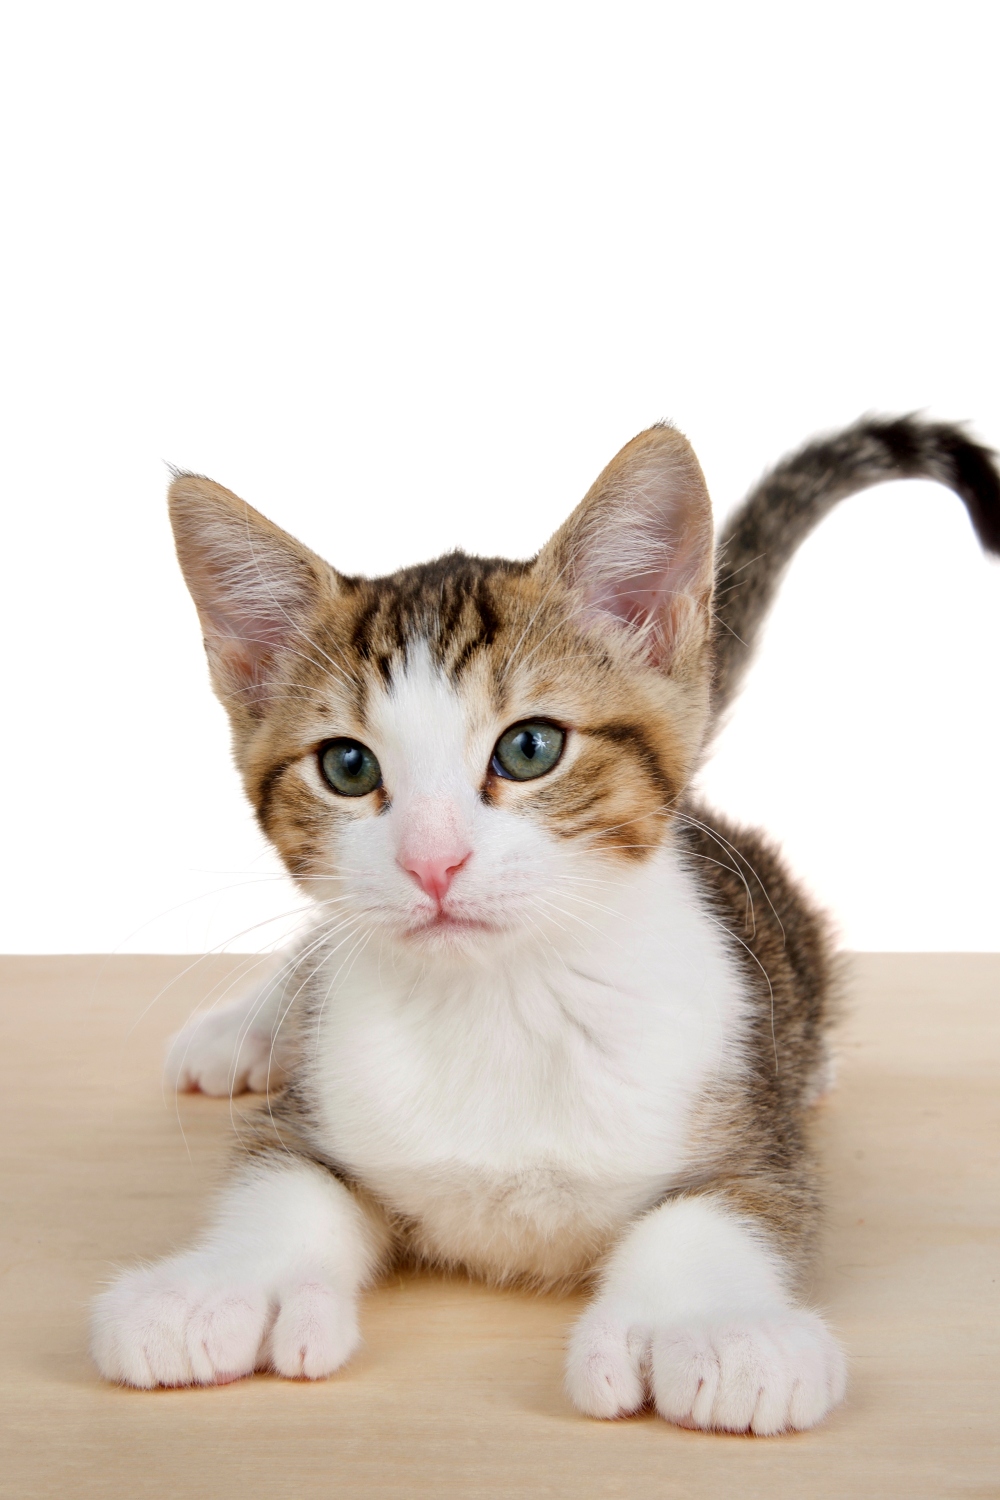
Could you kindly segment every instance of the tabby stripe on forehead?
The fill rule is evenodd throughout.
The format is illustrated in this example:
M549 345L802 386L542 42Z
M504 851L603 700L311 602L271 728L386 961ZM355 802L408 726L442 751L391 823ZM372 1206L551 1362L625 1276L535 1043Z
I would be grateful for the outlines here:
M493 644L499 628L499 621L484 580L480 580L475 597L467 602L478 612L478 620L474 625L470 622L466 638L448 669L452 681L457 682L473 657L479 650L487 648Z
M363 660L374 662L384 685L388 687L392 674L392 655L404 646L397 606L393 600L387 607L385 598L377 593L372 596L355 621L351 644Z
M665 801L671 801L677 796L677 791L643 729L638 725L626 723L617 723L603 726L588 726L584 732L630 750L662 794Z
M456 682L478 649L491 647L500 631L502 622L493 597L493 579L522 575L530 565L499 559L479 559L456 552L429 564L406 569L397 575L368 581L351 632L351 646L364 661L371 662L388 688L398 653L405 659L408 645L417 638L426 638L436 660Z

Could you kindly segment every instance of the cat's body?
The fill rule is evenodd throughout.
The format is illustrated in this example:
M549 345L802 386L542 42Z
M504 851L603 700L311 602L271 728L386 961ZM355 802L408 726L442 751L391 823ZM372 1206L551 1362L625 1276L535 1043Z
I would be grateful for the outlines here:
M546 1283L583 1276L626 1223L700 1167L690 1129L697 1099L709 1085L737 1073L746 1002L722 941L698 909L695 891L667 855L648 867L615 912L614 932L583 933L566 948L545 946L445 977L415 959L387 961L368 946L344 986L331 985L322 966L302 1015L305 1088L316 1116L308 1138L313 1149L391 1208L403 1223L402 1240L424 1258L462 1264L491 1279L526 1277ZM715 1000L709 1014L699 1002L707 984ZM664 919L662 891L672 898Z
M255 1122L255 1147L295 1142L355 1186L365 1186L394 1208L401 1249L432 1262L460 1264L491 1280L572 1281L587 1275L625 1223L668 1194L728 1175L733 1181L763 1172L776 1140L824 1090L827 1070L825 1039L830 983L825 930L766 843L699 807L681 815L675 842L624 887L603 893L602 904L618 903L613 928L572 930L564 947L549 940L482 966L456 965L449 974L366 947L353 961L317 927L302 938L303 959L291 959L256 995L207 1019L220 1044L216 1065L197 1024L174 1044L174 1082L229 1094L235 1065L279 1083L296 1080ZM796 1134L785 1185L797 1211L812 1190L810 1164ZM785 1229L807 1242L816 1225L808 1210Z
M100 1299L94 1353L105 1374L138 1386L224 1380L267 1364L285 1374L329 1374L355 1347L357 1290L400 1255L547 1286L594 1277L598 1294L571 1339L567 1389L582 1410L611 1417L653 1400L667 1418L699 1426L768 1432L815 1423L843 1394L844 1358L819 1318L799 1302L818 1216L807 1111L823 1086L831 969L825 928L765 842L692 806L686 788L793 546L838 495L907 471L943 477L965 497L985 544L997 547L998 483L985 455L952 429L912 423L862 425L778 469L731 526L722 567L747 578L752 607L730 586L712 614L713 559L707 498L694 456L673 429L652 429L627 447L532 565L453 557L379 581L342 578L217 486L182 476L173 488L180 557L202 616L215 683L232 716L237 757L261 823L318 906L317 922L284 972L241 1006L196 1024L173 1046L172 1075L180 1087L283 1083L242 1144L242 1165L200 1247L125 1277Z

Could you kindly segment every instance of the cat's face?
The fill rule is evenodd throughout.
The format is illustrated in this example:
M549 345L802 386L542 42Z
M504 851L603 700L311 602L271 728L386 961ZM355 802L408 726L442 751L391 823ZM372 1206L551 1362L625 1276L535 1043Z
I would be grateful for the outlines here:
M205 480L183 475L172 486L172 509L182 565L201 615L215 686L231 715L238 761L261 824L301 885L343 919L346 936L368 928L410 948L466 954L587 924L609 882L642 865L662 842L701 745L707 700L711 546L708 500L695 458L676 431L662 427L640 436L615 460L565 526L530 565L453 556L379 580L346 579L228 493Z

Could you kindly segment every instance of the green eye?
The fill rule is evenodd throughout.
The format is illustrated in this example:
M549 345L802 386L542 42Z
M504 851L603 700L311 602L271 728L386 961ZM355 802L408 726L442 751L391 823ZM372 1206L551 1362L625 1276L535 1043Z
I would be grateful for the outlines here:
M494 750L491 766L494 772L507 779L523 781L539 777L552 770L560 758L566 738L565 731L549 721L537 720L517 724L508 729L499 739Z
M340 795L353 797L364 796L375 790L381 783L381 771L377 759L367 747L352 739L338 738L327 742L321 746L318 755L321 772L328 785Z

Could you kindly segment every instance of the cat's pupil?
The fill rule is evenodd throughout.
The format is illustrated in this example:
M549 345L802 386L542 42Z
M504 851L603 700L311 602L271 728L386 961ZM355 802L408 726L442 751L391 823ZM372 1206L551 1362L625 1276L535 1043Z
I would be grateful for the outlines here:
M344 768L348 775L352 777L356 777L361 769L363 758L361 751L357 748L352 748L347 750L343 753L342 762Z
M518 738L518 747L523 755L529 760L534 758L538 747L538 742L536 736L531 731L525 730Z

